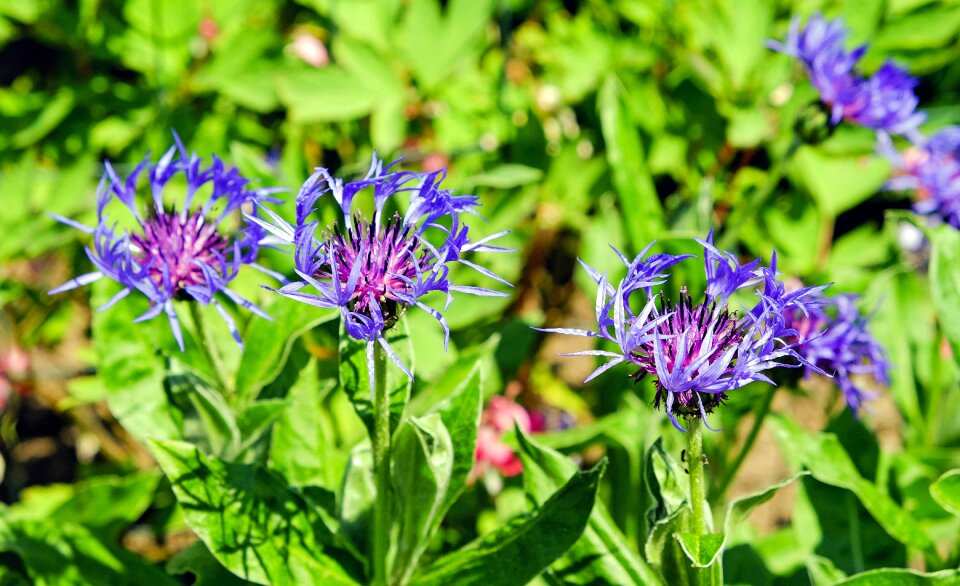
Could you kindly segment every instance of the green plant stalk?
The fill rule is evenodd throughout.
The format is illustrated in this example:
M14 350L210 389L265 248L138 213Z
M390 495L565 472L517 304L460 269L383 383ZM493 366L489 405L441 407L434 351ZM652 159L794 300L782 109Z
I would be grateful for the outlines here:
M213 370L214 382L219 386L221 391L229 395L233 393L233 389L229 387L223 375L225 368L222 360L209 337L208 337L199 303L195 301L186 302L189 307L198 345Z
M373 585L385 586L387 582L387 560L389 544L390 493L390 407L386 381L386 352L380 344L374 343L374 379L373 383L374 417L373 453L376 494L374 506L373 555Z
M702 429L700 419L692 416L686 419L688 430L687 436L688 444L686 451L686 460L688 464L690 487L690 497L692 513L691 524L691 531L699 535L707 534L704 505L705 497L705 487L702 442Z
M733 462L724 467L721 480L711 498L711 502L720 503L757 439L763 423L771 408L773 398L777 388L770 384L755 414L754 421L742 446L738 452Z
M706 460L703 453L702 440L702 425L700 419L694 416L686 418L688 445L686 451L686 460L688 467L690 486L690 496L691 514L689 531L701 536L709 534L712 530L707 524L706 509L705 505L706 487L704 468ZM723 586L722 569L719 560L708 567L691 567L692 584L700 586Z

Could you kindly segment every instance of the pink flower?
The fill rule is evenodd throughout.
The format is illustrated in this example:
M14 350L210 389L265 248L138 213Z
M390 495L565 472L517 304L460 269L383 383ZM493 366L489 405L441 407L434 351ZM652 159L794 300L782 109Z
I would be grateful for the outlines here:
M481 477L491 465L503 475L509 477L515 476L522 471L521 461L509 446L502 441L502 436L516 424L525 432L533 431L533 427L530 414L521 406L509 398L502 396L494 396L490 401L482 416L477 439L475 464L470 476L470 483Z
M6 350L0 351L0 409L4 406L9 395L13 388L9 375L16 377L22 376L26 374L29 367L29 357L26 352L19 348L14 347Z
M290 47L294 54L310 65L318 68L326 66L330 60L328 51L323 42L311 33L304 31L300 31L295 34Z

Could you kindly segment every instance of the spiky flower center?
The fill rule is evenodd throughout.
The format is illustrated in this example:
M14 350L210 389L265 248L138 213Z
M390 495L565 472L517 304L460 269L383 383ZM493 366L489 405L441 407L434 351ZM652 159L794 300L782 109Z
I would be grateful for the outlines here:
M410 291L410 281L416 278L418 270L427 272L427 252L421 249L420 241L397 213L384 225L379 227L355 215L353 225L343 232L335 224L325 240L340 283L347 284L355 263L359 259L360 264L358 281L350 295L350 310L369 315L371 296L376 299L388 328L399 318L404 308L404 299ZM330 265L326 264L313 276L324 279L331 279Z
M191 286L206 285L206 279L200 265L205 264L219 273L229 247L227 240L216 230L216 224L208 222L201 212L183 215L173 212L164 212L146 219L142 225L143 233L130 236L134 258L158 286L163 286L166 280L173 289L176 297L183 299L193 298L185 289Z
M662 313L670 312L670 317L658 325L659 341L650 341L637 347L631 355L632 360L640 369L631 376L637 381L647 374L654 376L658 375L656 360L658 352L666 363L662 365L667 372L674 372L679 366L685 369L699 363L686 379L695 381L702 372L716 367L717 361L725 359L732 348L736 348L743 339L743 333L738 326L736 315L725 306L718 307L716 303L705 300L695 307L685 287L682 287L678 303L663 302ZM709 413L727 397L723 392L703 392L695 386L688 389L676 391L666 386L658 377L656 383L655 407L659 408L661 401L665 401L667 392L675 393L672 410L675 415L701 416L701 402L705 413ZM723 367L724 373L732 369L736 362L735 356Z

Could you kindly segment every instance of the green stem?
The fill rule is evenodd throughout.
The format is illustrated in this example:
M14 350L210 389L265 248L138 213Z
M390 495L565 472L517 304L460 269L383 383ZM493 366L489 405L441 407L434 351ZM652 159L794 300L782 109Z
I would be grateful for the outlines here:
M768 173L766 181L752 199L733 210L725 222L728 228L718 240L718 248L725 250L729 249L736 241L742 228L753 221L755 217L766 205L768 201L774 194L786 171L786 165L803 143L798 137L794 137L783 156L779 158Z
M386 371L387 363L385 350L379 344L374 343L374 422L373 449L376 496L374 507L373 556L373 585L382 586L387 585L387 559L389 543L390 493L390 408L386 382Z
M696 417L688 417L686 421L688 428L688 445L686 451L686 460L688 464L690 487L690 495L692 514L692 532L698 535L703 535L707 533L704 506L705 496L704 463L702 444L702 431L700 419Z
M743 444L739 450L733 462L724 467L724 472L721 480L711 500L716 503L721 503L724 496L753 446L758 436L766 417L770 411L775 391L777 387L769 385L756 412L752 426Z
M189 306L198 345L201 351L210 365L213 373L214 381L224 393L231 394L232 390L227 384L226 380L223 376L225 369L223 362L212 341L208 336L200 306L196 301L190 301L186 303Z
M699 417L688 417L686 420L688 445L686 451L686 461L688 466L690 486L691 521L690 532L702 537L712 532L712 528L708 527L705 507L706 483L704 469L707 460L703 452L702 439L702 426ZM723 586L722 563L718 560L707 567L691 567L692 584L699 586Z

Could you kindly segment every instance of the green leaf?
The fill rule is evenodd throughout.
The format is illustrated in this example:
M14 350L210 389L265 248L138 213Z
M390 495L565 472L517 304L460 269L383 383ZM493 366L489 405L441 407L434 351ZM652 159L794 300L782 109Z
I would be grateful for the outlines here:
M483 403L482 384L481 379L482 365L478 362L450 397L437 405L433 410L438 414L453 440L453 464L447 490L438 516L434 521L434 532L445 514L464 490L468 478L474 464L477 434Z
M807 471L803 471L763 490L737 498L728 505L724 523L724 533L729 536L737 527L744 522L754 509L772 499L778 491L800 478L809 474Z
M525 585L566 552L581 537L595 503L599 481L605 467L605 461L589 471L577 473L558 491L540 507L530 514L519 518L457 551L442 558L415 576L411 584L418 586L455 584L462 585L477 585L496 584L500 586Z
M218 456L230 458L237 453L240 441L240 433L232 411L221 393L207 386L203 380L191 374L170 374L164 378L164 386L173 403L179 407L183 420L183 438Z
M482 50L482 34L487 27L495 4L494 0L452 0L446 7L446 14L441 14L440 5L433 0L414 0L410 5L399 27L399 43L405 62L409 63L420 85L428 91L435 89L445 78L458 72L458 67L470 57L472 52Z
M357 551L367 551L371 534L374 502L376 498L376 490L373 469L373 459L369 440L365 440L351 450L344 473L342 487L338 494L338 512L341 525L340 530L343 538L348 540Z
M151 504L160 476L155 473L133 474L125 477L109 476L100 476L71 485L49 485L27 489L21 496L22 501L11 510L11 514L22 515L38 497L37 493L49 491L53 486L69 487L72 494L50 510L44 511L42 517L63 523L82 525L107 541L116 540L122 530L138 519Z
M915 12L903 18L896 19L882 29L876 36L871 44L882 51L888 51L892 49L922 49L933 48L954 43L960 28L960 7L950 5L946 3L943 6L929 10L923 10Z
M775 414L771 419L777 438L817 480L829 485L849 490L855 494L864 506L889 535L900 542L936 556L934 545L921 526L886 494L880 491L877 486L862 477L834 434L822 433L809 433L787 418Z
M483 173L471 176L464 189L472 189L476 187L489 187L497 189L508 189L539 182L543 176L543 170L519 164L504 164Z
M833 586L954 586L960 582L960 570L946 570L930 573L925 573L907 569L892 569L884 568L860 573L837 583Z
M257 402L242 409L237 416L237 424L241 440L235 458L243 455L270 432L275 424L284 414L288 406L287 400L267 399Z
M174 585L174 581L139 557L118 547L103 542L83 526L52 519L34 519L19 521L6 521L0 515L0 549L15 552L22 561L30 577L30 583L36 586L51 586L101 584L132 586L147 584L163 586Z
M301 373L299 378L288 392L287 408L273 428L270 460L272 468L281 473L291 485L300 486L315 485L334 491L340 487L342 474L346 467L347 455L344 450L338 450L329 412L323 408L323 398L336 387L336 381L328 379L322 381L318 378L316 362L312 361Z
M711 533L701 535L684 531L674 533L674 537L679 543L684 553L694 567L701 568L707 568L716 564L722 552L726 537L725 534Z
M417 562L442 518L441 508L444 503L453 470L453 440L438 414L432 413L419 418L408 418L398 428L392 450L392 476L393 498L397 510L392 529L390 558L393 580L402 585L407 582L417 566Z
M230 463L208 456L188 443L158 440L151 443L153 453L168 478L188 523L222 564L241 578L262 583L299 583L358 584L354 577L355 563L342 549L337 549L334 535L315 510L268 471L259 465Z
M672 516L686 504L688 492L686 475L674 459L668 455L663 446L663 438L659 437L651 445L646 454L644 468L644 481L653 503L647 513L648 520L651 525L658 521Z
M808 474L808 472L801 472L790 477L779 483L759 492L741 497L730 503L725 517L723 533L713 533L702 535L686 532L677 532L674 537L679 541L685 555L695 567L705 568L710 567L718 562L725 548L727 539L731 534L749 515L755 508L770 500L783 487Z
M620 203L621 210L632 245L638 250L657 237L664 228L663 212L647 163L637 130L630 118L621 98L622 87L616 76L610 75L604 81L597 98L603 136L606 147L606 156L610 166Z
M453 395L477 367L485 375L482 384L484 396L488 396L498 391L496 381L491 382L490 373L495 372L497 368L494 354L500 342L500 334L495 334L482 343L463 350L452 365L450 365L434 383L425 389L419 390L411 399L408 408L408 412L414 415L426 414Z
M175 405L171 403L162 383L165 373L163 358L155 351L155 340L166 334L157 329L167 325L159 320L134 324L133 319L148 309L147 302L143 297L135 294L128 297L108 311L93 313L92 331L98 358L97 369L109 393L108 404L112 413L128 431L141 441L153 437L171 439L182 438L181 418ZM102 279L93 285L92 305L96 307L105 303L120 289L115 283Z
M672 537L688 526L689 508L683 507L675 510L668 515L652 523L644 547L644 553L646 558L659 573L667 584L679 584L692 583L694 577L686 554L683 550L679 540Z
M205 543L201 541L196 541L189 547L179 552L170 559L165 566L166 572L171 575L192 574L195 579L194 586L245 586L254 584L235 575L221 565L208 549Z
M417 567L418 561L437 532L446 513L463 490L474 463L477 432L482 406L480 367L478 363L450 398L434 407L431 412L419 418L411 417L402 423L396 434L392 467L394 505L397 511L393 542L396 546L391 552L391 573L397 583L406 584Z
M309 305L282 298L277 300L266 309L274 321L258 319L252 321L246 335L245 347L236 378L236 389L238 397L242 399L253 399L260 389L278 376L287 360L293 343L305 333L321 324L339 317L336 312L321 310Z
M280 100L290 111L290 119L301 124L309 123L350 120L369 115L377 101L377 94L354 76L335 66L328 66L321 69L290 71L279 75L277 89Z
M363 421L371 437L373 436L374 420L374 412L366 353L367 343L353 339L341 327L339 354L339 373L341 386L351 401L357 413ZM412 382L391 360L387 359L385 364L387 389L390 401L391 432L396 429L406 404L409 399ZM412 348L405 319L401 317L393 328L387 330L386 339L401 361L414 373L414 364Z
M889 164L881 158L871 154L857 155L853 156L830 153L821 148L805 146L798 150L790 164L789 171L792 179L795 183L804 187L817 203L820 210L828 216L835 217L859 204L878 191L889 176Z
M960 515L960 468L949 471L940 476L930 487L930 493L936 502L947 511L955 515Z
M660 576L635 552L633 547L616 526L602 502L596 502L582 536L562 557L551 565L550 572L565 584L661 584ZM523 467L524 488L532 499L540 504L577 473L577 467L569 458L536 442L521 432L517 433Z
M73 109L75 104L75 93L70 87L62 87L46 104L43 110L35 117L30 125L14 134L10 139L13 148L21 149L37 143L57 127L70 113Z
M960 233L950 226L942 226L931 232L931 236L933 248L930 269L930 279L934 303L938 316L938 321L943 329L952 347L955 360L960 360Z

